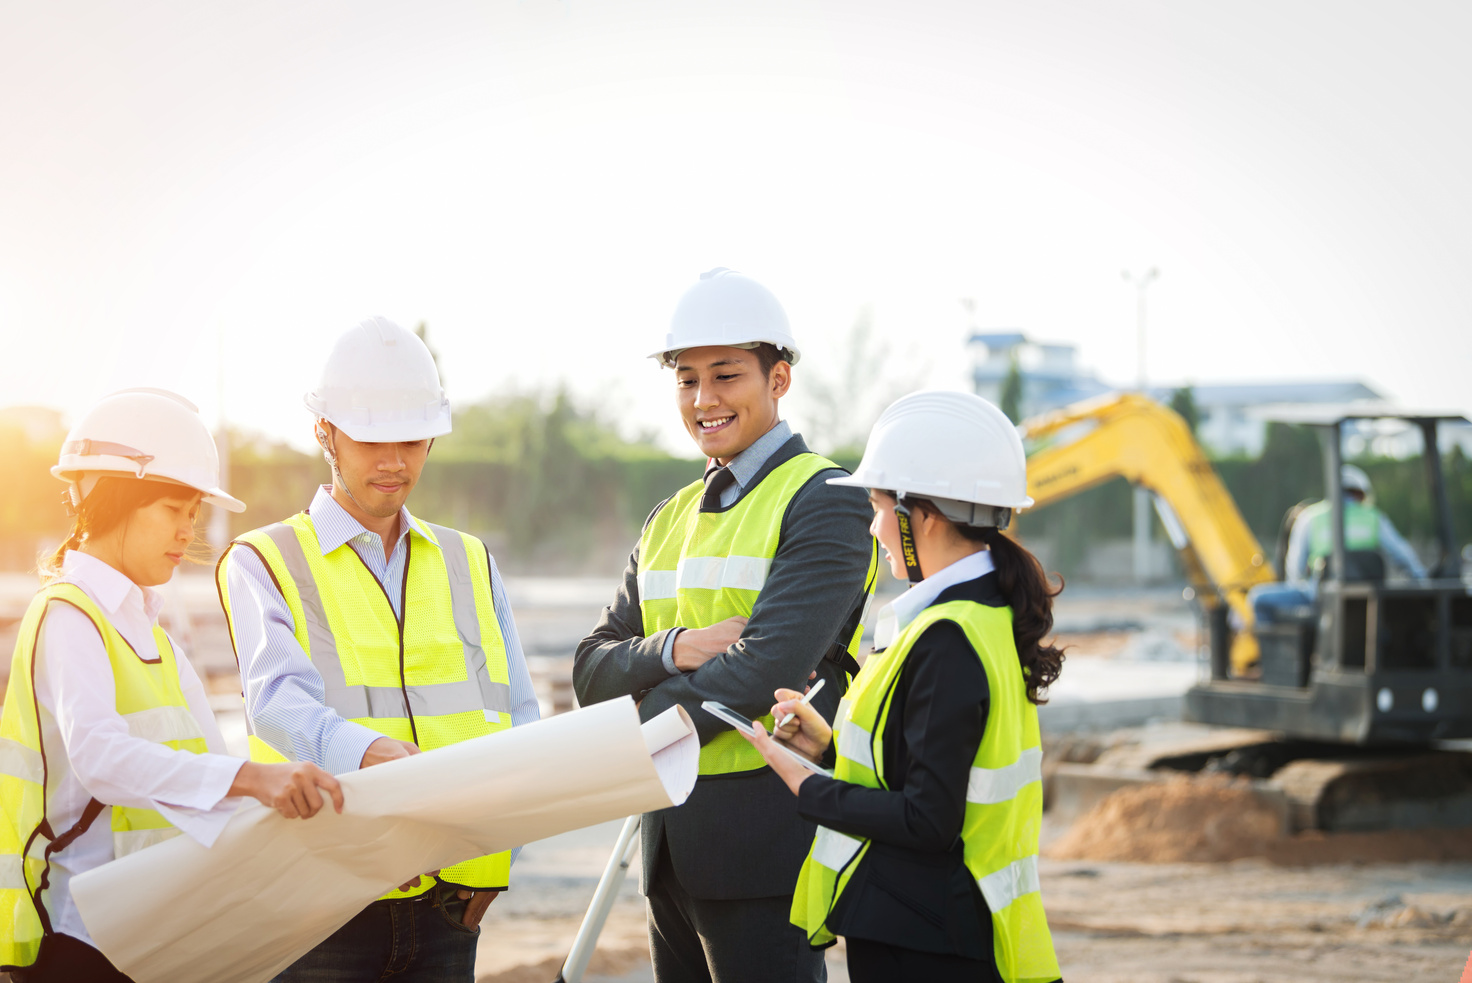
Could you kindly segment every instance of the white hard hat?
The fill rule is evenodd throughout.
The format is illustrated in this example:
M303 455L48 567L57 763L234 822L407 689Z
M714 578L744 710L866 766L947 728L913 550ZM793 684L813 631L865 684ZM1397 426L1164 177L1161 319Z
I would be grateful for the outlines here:
M956 391L922 391L901 397L883 412L870 433L861 462L852 476L829 479L828 483L885 490L930 499L952 521L979 526L1006 525L1010 515L995 511L1028 508L1034 502L1026 493L1026 456L1016 428L1000 409L977 395Z
M757 281L730 269L719 267L701 274L700 279L683 294L675 310L662 347L649 356L672 368L680 352L692 348L711 346L737 347L750 349L765 341L784 351L784 359L795 365L800 357L785 311L773 293Z
M384 318L374 316L340 335L325 365L318 386L304 397L305 406L318 418L326 419L359 442L394 442L420 440L441 436L451 431L450 404L442 389L433 357L419 336Z
M1340 477L1342 488L1347 491L1356 490L1368 497L1373 493L1369 477L1361 468L1351 464L1342 465Z
M194 405L182 396L162 389L128 389L107 396L91 407L66 435L57 465L50 469L53 476L70 483L72 504L78 506L100 478L110 475L171 481L203 492L205 502L239 513L246 505L219 488L219 459L215 443Z

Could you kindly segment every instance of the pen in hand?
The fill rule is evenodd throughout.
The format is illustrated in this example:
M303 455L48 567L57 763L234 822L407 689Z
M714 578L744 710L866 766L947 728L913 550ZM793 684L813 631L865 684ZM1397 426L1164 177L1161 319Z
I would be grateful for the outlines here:
M827 679L820 679L817 683L808 690L802 697L799 702L803 705L808 705L813 697L822 689ZM797 712L793 711L788 713L774 728L774 732L787 724L795 718Z

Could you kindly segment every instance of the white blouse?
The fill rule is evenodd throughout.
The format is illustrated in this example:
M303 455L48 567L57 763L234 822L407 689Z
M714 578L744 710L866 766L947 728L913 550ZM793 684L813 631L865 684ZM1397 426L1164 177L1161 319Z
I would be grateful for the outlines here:
M105 804L156 810L185 834L206 846L211 846L242 799L225 797L244 760L228 756L201 682L183 652L174 644L181 689L211 753L180 751L131 735L125 720L116 712L113 672L101 638L89 618L71 605L52 604L38 637L35 656L35 685L40 711L40 728L48 766L47 813L58 836L76 824L93 796ZM138 586L104 561L77 551L66 552L60 581L81 587L142 658L153 659L158 654L152 629L163 603L159 592ZM115 859L109 813L104 809L86 833L52 857L50 885L42 898L55 930L92 944L69 893L70 878Z

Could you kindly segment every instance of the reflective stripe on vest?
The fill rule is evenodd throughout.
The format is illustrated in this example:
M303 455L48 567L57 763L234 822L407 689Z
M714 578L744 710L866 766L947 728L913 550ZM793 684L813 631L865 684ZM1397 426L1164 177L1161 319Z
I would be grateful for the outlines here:
M793 496L820 473L838 466L816 454L802 453L775 467L726 510L699 512L705 484L698 480L676 492L650 520L640 538L638 584L645 637L670 628L702 629L734 616L750 617L780 543L782 521ZM749 771L766 767L761 755L734 731L722 731L700 749L699 774L710 775ZM857 653L864 626L861 620L850 637L838 640L851 656ZM865 600L872 596L877 550L872 557ZM770 732L773 722L768 714L759 718Z
M141 660L88 595L77 586L58 582L43 589L33 598L20 628L0 722L0 882L0 970L32 966L50 923L39 896L48 873L47 846L68 831L47 820L47 772L65 764L65 748L52 748L53 762L48 769L47 748L43 746L34 687L37 644L46 614L52 604L70 604L90 619L101 637L113 675L114 704L132 736L178 750L201 754L207 750L206 740L182 693L175 654L166 633L154 626L157 660ZM120 857L180 833L155 810L112 806L111 821L115 857Z
M0 855L0 891L9 890L15 890L24 892L28 890L22 860L18 854Z
M986 670L991 698L987 724L969 775L962 838L965 863L985 899L993 921L994 955L1000 975L1009 983L1047 983L1061 976L1041 903L1036 851L1041 820L1041 751L1036 709L1026 698L1026 689L1012 636L1010 610L961 600L929 607L901 631L888 649L872 655L840 707L835 723L836 779L871 788L889 788L884 771L883 735L894 691L911 647L929 626L946 619L961 627ZM795 891L791 917L816 946L834 940L827 920L868 849L869 841L819 826Z
M872 735L866 730L848 719L852 704L846 696L840 703L835 721L846 721L845 725L834 734L837 753L858 764L872 770L874 766L872 746Z
M463 651L466 674L464 681L398 686L348 685L317 584L295 528L284 522L261 530L273 542L300 596L309 644L306 651L323 679L325 703L345 719L405 717L405 697L413 716L435 716L477 711L511 712L510 683L491 680L483 644L467 550L459 532L423 523L436 534L445 561L453 620ZM504 663L504 648L499 652Z
M489 562L482 542L455 530L422 522L408 536L400 619L393 611L385 591L348 543L323 555L310 517L304 513L240 537L232 549L251 548L258 552L277 584L294 620L294 636L323 680L324 703L343 718L399 740L414 740L426 751L510 728L512 707L507 656L491 596ZM471 888L505 888L509 877L509 851L444 868L440 880ZM276 747L292 747L293 734L257 732L263 725L248 718L254 760L284 760ZM217 570L217 583L228 620L232 618L224 558ZM407 897L427 892L433 884L427 878L419 887L385 897Z
M40 784L44 781L44 764L40 752L8 738L0 738L0 774L12 776L23 781Z
M1017 761L1010 765L993 769L975 767L971 769L966 800L970 802L981 804L996 804L1014 799L1025 785L1042 780L1042 747L1033 747L1022 751Z

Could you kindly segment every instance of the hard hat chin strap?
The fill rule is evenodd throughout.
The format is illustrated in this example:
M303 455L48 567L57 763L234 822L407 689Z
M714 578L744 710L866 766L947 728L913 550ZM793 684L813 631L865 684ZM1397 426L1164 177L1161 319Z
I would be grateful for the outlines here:
M324 453L324 457L329 464L333 474L337 480L335 484L340 487L353 503L366 512L368 511L352 492L338 465L335 449L329 441L325 431L319 423L316 429L316 435Z
M905 503L903 493L896 497L895 513L899 529L902 558L905 564L908 580L912 585L920 583L924 578L919 564L918 555L912 529L912 519L910 510Z

